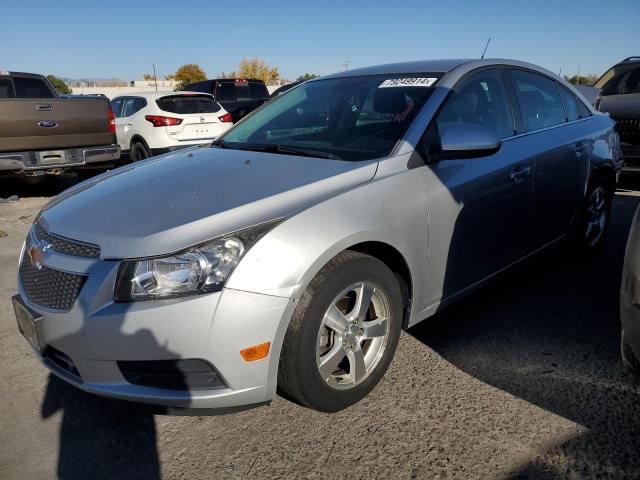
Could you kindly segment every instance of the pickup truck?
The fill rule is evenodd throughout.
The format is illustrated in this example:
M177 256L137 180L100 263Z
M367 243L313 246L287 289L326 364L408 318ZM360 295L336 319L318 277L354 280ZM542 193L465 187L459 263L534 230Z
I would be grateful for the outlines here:
M184 87L184 91L200 92L212 94L214 98L225 110L231 114L233 122L236 122L269 100L270 96L267 88L264 82L260 80L248 79L214 79L194 83Z
M115 120L108 99L98 97L72 98L61 98L46 78L36 74L0 71L0 176L20 176L32 179L77 170L109 166L120 157L120 148L116 142Z

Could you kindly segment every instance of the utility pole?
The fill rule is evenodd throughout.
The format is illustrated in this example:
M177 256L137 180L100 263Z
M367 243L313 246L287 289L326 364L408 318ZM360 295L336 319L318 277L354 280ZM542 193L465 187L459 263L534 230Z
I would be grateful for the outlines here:
M156 71L155 64L152 64L154 77L155 89L156 93L158 90L157 79L156 75Z
M489 37L487 41L481 56L481 59L484 59L487 49L491 40L491 37Z
M580 81L580 68L581 68L579 64L576 78L576 83L575 81L576 86L579 85Z
M345 72L346 71L348 71L350 66L351 61L349 60L345 60L344 65Z

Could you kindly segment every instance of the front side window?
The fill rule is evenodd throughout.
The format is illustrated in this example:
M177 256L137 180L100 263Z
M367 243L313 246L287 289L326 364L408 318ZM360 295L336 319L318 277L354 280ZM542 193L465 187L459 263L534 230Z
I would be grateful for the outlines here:
M0 99L14 98L15 96L13 85L10 79L6 78L0 78Z
M356 76L312 81L303 84L285 95L279 96L235 126L216 143L231 148L272 151L276 152L333 158L351 161L367 160L387 156L407 129L419 109L430 95L439 77L431 73Z
M440 131L448 124L459 122L469 123L484 127L493 131L501 138L506 138L514 135L514 126L511 108L500 73L496 69L484 70L461 81L455 88L453 92L447 99L437 118L438 127Z
M616 95L636 93L640 93L640 64L632 64L630 65L622 65L614 67L609 70L596 82L594 86L601 89L601 95Z
M527 131L533 131L565 123L566 120L562 102L555 82L543 76L529 72L520 70L512 71L516 92Z
M560 92L566 115L568 123L569 122L577 120L580 116L578 110L578 102L576 98L569 90L562 86L559 86Z

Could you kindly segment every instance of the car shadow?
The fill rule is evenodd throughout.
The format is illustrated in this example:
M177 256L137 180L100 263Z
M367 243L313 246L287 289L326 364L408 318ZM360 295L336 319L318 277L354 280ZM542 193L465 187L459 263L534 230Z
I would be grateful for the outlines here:
M637 476L640 468L640 386L622 367L619 350L620 335L619 298L622 265L629 226L640 197L622 194L615 197L611 229L604 249L589 258L581 258L571 253L565 244L538 255L504 275L500 279L410 330L410 334L437 352L453 365L480 380L585 427L584 432L563 443L549 447L548 451L513 473L515 477L542 478L566 478L568 469L580 477L613 476L619 478Z
M42 197L51 197L56 195L76 184L82 181L105 172L107 169L92 169L82 171L75 175L71 174L67 175L36 177L32 177L28 180L18 177L10 177L0 178L0 198L8 198L16 194L19 198Z

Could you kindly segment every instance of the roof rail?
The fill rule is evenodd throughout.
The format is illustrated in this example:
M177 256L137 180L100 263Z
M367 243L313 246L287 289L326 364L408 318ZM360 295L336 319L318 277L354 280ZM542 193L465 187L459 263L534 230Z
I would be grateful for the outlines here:
M625 59L621 61L624 62L632 60L640 60L640 56L631 56L626 58Z

